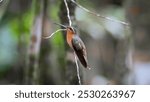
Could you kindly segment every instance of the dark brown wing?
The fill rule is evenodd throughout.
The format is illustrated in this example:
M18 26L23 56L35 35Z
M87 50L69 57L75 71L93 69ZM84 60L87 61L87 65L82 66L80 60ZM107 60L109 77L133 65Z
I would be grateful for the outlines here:
M82 40L76 35L74 35L72 41L72 45L75 52L78 58L82 65L86 68L88 68L88 66L87 55L85 46Z

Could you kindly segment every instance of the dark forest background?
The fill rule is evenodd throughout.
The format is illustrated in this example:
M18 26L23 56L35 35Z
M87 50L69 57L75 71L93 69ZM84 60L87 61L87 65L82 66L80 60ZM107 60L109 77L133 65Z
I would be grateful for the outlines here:
M53 32L60 28L59 26L54 24L54 22L63 24L64 25L68 25L68 21L66 8L63 0L3 0L0 4L0 84L42 84L55 85L59 84L64 85L74 85L78 84L78 80L77 76L76 65L74 61L74 57L73 52L66 43L66 32L59 32L49 39L43 39L42 36L49 36ZM80 69L80 75L82 84L89 85L97 84L101 85L122 84L150 84L150 19L150 3L146 0L76 0L77 3L90 10L104 16L109 17L115 20L127 22L130 25L124 25L120 23L109 20L90 14L77 6L69 0L66 0L69 6L71 19L74 27L78 30L79 35L82 39L86 46L87 50L89 63L92 68L90 71L82 67L79 61Z

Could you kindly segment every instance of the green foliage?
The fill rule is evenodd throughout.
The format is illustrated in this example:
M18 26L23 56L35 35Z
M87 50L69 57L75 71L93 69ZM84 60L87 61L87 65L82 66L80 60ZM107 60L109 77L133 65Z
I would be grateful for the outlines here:
M61 32L56 33L53 37L52 39L51 37L51 41L53 49L56 53L57 53L58 57L64 57L65 55L65 50L64 39L62 34L64 33Z
M13 33L13 35L18 41L19 35L20 37L22 33L23 34L25 35L25 38L29 38L30 32L31 27L32 29L32 18L33 18L29 12L26 13L19 17L14 18L10 23L10 27Z
M50 10L49 8L50 13L49 13L53 21L58 21L59 19L59 14L58 16L59 12L60 8L59 10L60 2L59 0L55 3L56 4L50 5Z
M53 46L54 50L56 50L57 53L59 57L61 56L62 57L63 56L64 58L65 54L65 50L64 39L62 34L64 33L61 32L56 33L51 39L53 41L51 42ZM54 4L50 6L50 14L53 21L54 22L59 20L59 11L60 13L59 9L60 11L59 7L61 2L59 1L58 0L54 6Z
M30 10L28 10L28 11L18 16L18 15L11 17L10 18L11 14L9 16L7 15L3 16L3 17L0 24L0 50L0 77L1 77L10 69L12 69L17 60L18 56L18 48L20 37L22 37L22 33L23 35L23 41L28 42L27 40L29 40L30 32L32 24L32 20L33 16L30 12L32 11ZM6 10L4 13L7 14Z

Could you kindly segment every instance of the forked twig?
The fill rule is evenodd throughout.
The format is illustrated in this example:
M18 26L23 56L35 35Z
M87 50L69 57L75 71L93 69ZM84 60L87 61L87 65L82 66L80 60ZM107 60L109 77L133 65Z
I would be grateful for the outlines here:
M104 16L91 11L82 6L73 0L70 0L80 8L89 13L101 18L111 21L119 23L124 25L129 26L129 24L125 22L117 20L107 17Z

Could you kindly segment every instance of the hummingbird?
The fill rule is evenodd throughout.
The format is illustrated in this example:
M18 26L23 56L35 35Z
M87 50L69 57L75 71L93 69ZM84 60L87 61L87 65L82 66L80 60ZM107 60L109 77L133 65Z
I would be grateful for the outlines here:
M59 25L65 28L66 32L67 32L66 35L66 39L68 44L74 51L80 62L85 68L90 69L91 69L88 64L87 55L85 44L83 42L76 32L74 28L71 26L66 26L58 23L54 23L54 24ZM62 30L64 30L63 28Z
M85 45L81 39L77 34L73 27L69 26L67 27L66 28L67 32L66 37L68 45L73 49L78 58L80 62L85 68L90 69L89 64L88 66L87 54Z

